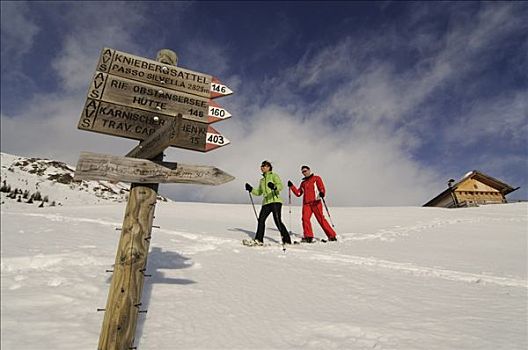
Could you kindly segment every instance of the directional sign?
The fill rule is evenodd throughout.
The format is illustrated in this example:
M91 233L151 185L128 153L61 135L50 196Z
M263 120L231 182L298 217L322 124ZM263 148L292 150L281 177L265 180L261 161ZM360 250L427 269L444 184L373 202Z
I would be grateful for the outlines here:
M77 180L95 180L118 181L134 183L180 183L214 185L219 185L234 180L234 177L215 167L211 166L191 165L169 162L155 162L150 160L116 156L86 152L81 152L77 165L74 178Z
M152 60L122 52L109 48L103 48L96 70L103 72L130 79L143 82L164 88L183 92L207 98L214 98L233 94L232 90L213 76L197 72L174 66L168 65Z
M173 134L175 134L175 127L177 118L172 118L169 122L162 126L153 134L146 139L142 141L139 145L126 154L126 157L137 158L149 159L155 157L162 152L168 147L170 146L170 142Z
M172 90L159 88L146 84L132 80L115 76L100 72L96 72L92 81L88 96L90 98L132 107L144 110L174 116L181 114L186 119L207 123L212 123L229 118L231 114L212 100L189 94Z
M144 140L151 136L162 126L168 124L172 120L177 119L174 127L175 131L170 138L170 146L203 152L207 152L229 144L229 140L208 124L141 110L136 108L128 107L88 98L86 102L78 124L79 129L138 140Z

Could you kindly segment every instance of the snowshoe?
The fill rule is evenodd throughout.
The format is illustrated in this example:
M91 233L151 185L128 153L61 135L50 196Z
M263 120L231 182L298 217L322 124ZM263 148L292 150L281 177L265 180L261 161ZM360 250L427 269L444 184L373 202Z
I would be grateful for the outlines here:
M299 241L294 241L294 244L309 243L314 243L316 242L313 237L304 237Z
M244 239L243 241L242 239L242 244L246 246L263 246L263 242L253 239Z

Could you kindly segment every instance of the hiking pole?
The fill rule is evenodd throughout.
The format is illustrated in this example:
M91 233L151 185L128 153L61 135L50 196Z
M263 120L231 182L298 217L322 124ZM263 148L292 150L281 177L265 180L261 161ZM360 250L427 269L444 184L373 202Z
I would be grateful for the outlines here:
M254 213L255 213L255 216L258 222L258 217L255 207L254 202L252 197L251 192L248 191L249 196L250 198Z
M290 236L292 235L292 220L291 203L291 188L289 188L289 216Z
M332 221L327 205L325 200L323 196L322 198L321 198L324 204L326 210L329 217L330 222L333 228L335 228L335 227Z

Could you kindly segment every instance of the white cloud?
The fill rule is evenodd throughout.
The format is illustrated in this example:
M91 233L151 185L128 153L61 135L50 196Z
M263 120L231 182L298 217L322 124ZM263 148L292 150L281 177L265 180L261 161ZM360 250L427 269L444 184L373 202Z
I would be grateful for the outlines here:
M133 35L139 31L148 24L142 14L144 7L141 3L105 2L101 3L81 3L77 6L68 8L64 25L70 29L64 40L62 47L52 65L62 81L63 88L69 90L87 89L88 83L94 72L98 57L103 47L109 47L123 50L129 49L135 52L139 47Z
M31 101L21 115L11 116L1 114L1 148L3 152L11 153L17 155L51 158L65 161L75 166L80 150L114 154L125 154L133 141L78 130L77 126L84 103L84 97L79 95L67 95L63 93L40 95Z
M333 205L411 205L422 204L429 194L427 187L428 181L436 180L434 175L411 160L406 152L399 147L400 140L390 134L390 130L377 129L368 124L356 129L336 130L320 120L302 120L301 116L293 114L277 106L271 106L262 109L244 121L234 119L220 123L217 127L232 140L233 144L217 151L202 155L181 152L177 150L168 151L168 159L214 165L235 176L237 180L216 188L178 185L162 187L165 191L180 199L245 202L249 200L243 184L248 182L256 186L260 178L259 165L264 158L274 163L274 169L281 177L284 183L289 179L298 184L301 177L299 169L302 164L309 164L315 172L321 175L326 182L329 202ZM287 190L281 194L287 204ZM293 202L299 205L300 199Z

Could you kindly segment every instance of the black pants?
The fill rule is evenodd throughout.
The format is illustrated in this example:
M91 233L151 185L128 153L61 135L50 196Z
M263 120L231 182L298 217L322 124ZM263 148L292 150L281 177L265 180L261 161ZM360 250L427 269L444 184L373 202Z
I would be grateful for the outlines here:
M265 222L268 217L270 213L273 213L273 217L275 224L280 231L283 243L291 244L291 239L289 234L285 226L281 220L281 213L282 203L271 203L269 204L263 205L259 214L257 231L256 233L255 240L262 242L264 237L265 226Z

